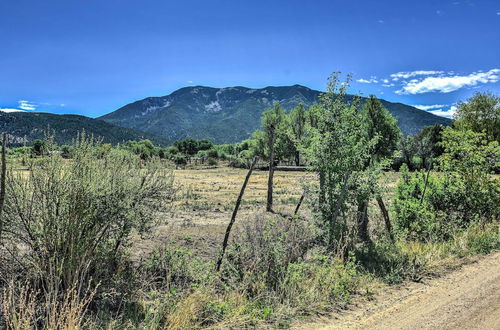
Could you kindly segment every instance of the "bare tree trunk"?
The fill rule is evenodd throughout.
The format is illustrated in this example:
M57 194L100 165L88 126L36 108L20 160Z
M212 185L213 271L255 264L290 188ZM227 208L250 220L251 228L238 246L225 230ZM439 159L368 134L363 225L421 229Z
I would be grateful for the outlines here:
M369 242L370 240L368 232L368 224L369 220L368 215L368 202L367 200L363 200L358 202L358 235L361 241L365 242Z
M230 234L231 230L236 218L239 207L247 185L257 160L257 157L255 157L252 162L250 166L249 170L246 176L238 197L236 201L235 207L233 211L231 219L226 229L226 230L221 253L217 262L216 269L217 272L220 271L221 264L227 247Z
M269 161L269 170L268 181L267 200L266 211L268 212L272 212L273 206L273 187L274 165L274 133L271 133L271 137Z
M393 240L394 242L394 238L392 230L392 226L390 221L389 214L386 208L382 198L381 196L377 196L376 199L384 219L385 224L386 228L387 231L392 242Z
M3 229L3 219L2 214L5 201L6 191L6 169L7 165L6 160L7 145L7 141L8 135L4 131L2 138L2 154L1 158L2 160L1 172L0 185L0 242L2 237Z

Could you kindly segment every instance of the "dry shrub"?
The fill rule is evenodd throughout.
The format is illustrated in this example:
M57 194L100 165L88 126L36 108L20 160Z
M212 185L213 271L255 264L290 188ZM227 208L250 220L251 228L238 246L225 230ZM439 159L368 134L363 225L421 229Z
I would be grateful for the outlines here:
M7 329L15 330L30 329L51 329L66 330L81 329L84 324L84 318L89 305L93 298L96 292L96 288L92 289L90 284L84 293L80 293L74 288L62 293L59 297L54 297L49 301L42 302L43 296L31 288L30 284L27 282L17 288L12 280L8 284L3 290L1 300L2 313L4 322L3 326ZM39 315L41 310L45 315Z
M289 219L276 215L265 215L259 214L252 220L247 222L236 234L227 258L228 260L222 274L229 280L246 281L250 292L257 294L266 288L258 288L262 283L267 289L276 290L281 283L287 271L288 265L303 260L316 238L315 228L310 223L297 219Z
M3 217L6 223L2 245L6 252L2 258L21 269L23 273L5 274L7 278L15 278L29 281L31 287L40 292L39 302L47 302L46 309L38 314L48 315L47 321L57 323L51 324L59 328L58 322L78 324L82 321L75 316L80 315L79 309L89 304L81 295L87 282L102 283L102 289L97 293L91 290L102 303L106 298L108 308L119 308L126 294L130 293L125 284L131 285L131 278L124 267L127 263L123 252L130 242L130 233L147 231L154 223L155 211L165 206L173 196L172 173L155 160L143 161L138 156L116 149L102 152L101 144L81 135L74 148L73 159L65 160L56 152L30 162L28 172L9 171L7 179L7 197ZM115 292L118 297L105 298ZM62 315L63 310L69 314ZM62 314L57 318L52 316Z
M27 284L20 287L16 287L12 280L7 286L3 288L1 300L2 307L3 325L0 321L0 327L5 327L6 329L17 330L21 330L33 328L36 326L37 293L31 290Z
M174 311L169 316L166 328L169 329L174 330L193 329L199 327L202 322L199 318L205 308L205 304L209 301L209 296L201 291L195 291L179 302L176 307Z
M53 301L48 301L45 309L47 314L46 318L45 327L49 329L71 330L76 329L80 329L84 323L84 318L88 308L97 290L97 286L92 290L90 284L84 293L79 293L77 289L73 288L68 290L62 294L62 297L54 297Z

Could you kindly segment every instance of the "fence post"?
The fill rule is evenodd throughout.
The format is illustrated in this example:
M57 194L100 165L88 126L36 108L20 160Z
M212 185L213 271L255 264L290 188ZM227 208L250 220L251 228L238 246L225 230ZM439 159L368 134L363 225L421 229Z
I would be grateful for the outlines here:
M216 271L219 272L225 252L227 247L230 234L233 225L235 221L238 210L244 193L250 177L257 160L257 157L255 157L252 162L250 166L249 170L246 176L238 197L236 203L235 207L233 211L231 219L228 225L226 230L221 253L217 262Z

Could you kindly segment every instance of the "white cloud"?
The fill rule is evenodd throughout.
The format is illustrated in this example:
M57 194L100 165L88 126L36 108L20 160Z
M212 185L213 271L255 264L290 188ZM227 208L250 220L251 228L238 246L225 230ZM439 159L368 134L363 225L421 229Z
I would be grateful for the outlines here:
M357 82L362 83L370 84L371 83L378 83L377 77L373 76L371 76L370 79L364 79L362 78L357 80Z
M14 112L24 112L24 110L11 108L0 108L0 111L3 112L9 113Z
M453 118L454 114L455 115L457 108L456 106L451 106L449 110L443 110L441 109L429 111L428 112L438 116L449 118Z
M29 101L25 100L20 100L18 101L19 105L19 108L23 110L30 111L32 111L36 109L36 105L33 103Z
M391 84L382 84L383 87L392 87L396 85L393 83L389 83Z
M413 105L413 107L423 110L427 110L441 108L445 107L446 105L435 104L433 105Z
M500 15L500 12L497 12L496 15Z
M428 77L422 80L411 81L403 84L403 86L401 90L396 91L397 94L419 94L431 92L436 92L447 93L452 92L464 87L475 86L480 83L486 84L487 83L494 83L500 81L500 69L492 69L486 72L474 72L468 75L464 75Z
M394 81L396 81L400 79L407 79L411 77L427 75L436 75L444 73L443 71L425 70L416 70L418 71L404 72L398 72L390 75L391 79L392 77Z
M193 81L192 80L188 80L187 83L189 84L193 84Z
M384 22L384 20L381 20L381 19L377 21L378 23L383 24Z

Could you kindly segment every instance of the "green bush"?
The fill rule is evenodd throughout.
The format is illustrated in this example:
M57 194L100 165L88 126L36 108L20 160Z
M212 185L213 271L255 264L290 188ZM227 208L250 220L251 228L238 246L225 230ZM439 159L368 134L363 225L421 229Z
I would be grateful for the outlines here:
M142 277L147 281L151 289L160 290L172 293L184 290L189 291L196 288L204 283L208 283L210 278L212 267L193 256L193 252L181 248L175 249L165 246L154 250L144 262L142 270Z
M7 173L8 191L2 216L6 226L2 243L12 250L10 264L22 264L23 274L10 274L11 276L22 277L33 285L36 290L40 289L46 302L53 302L62 292L101 283L96 299L101 299L104 291L108 297L111 292L125 293L124 287L116 288L115 283L125 284L124 277L130 282L127 273L130 264L124 258L124 248L130 243L130 235L133 231L144 232L153 225L153 213L171 200L173 192L171 174L156 162L145 163L136 155L111 152L102 155L100 144L81 136L75 146L72 162L65 161L58 153L51 153L30 163L28 175L12 171ZM16 248L23 245L22 251Z
M386 282L390 284L399 283L406 279L417 280L421 278L421 274L424 269L425 263L421 261L415 256L411 255L403 250L401 245L387 240L382 240L370 245L364 245L355 252L356 258L364 270L373 275L381 278Z
M207 163L209 166L213 166L218 165L218 160L216 158L210 157L209 157L207 161Z
M422 240L440 240L449 239L451 231L458 228L466 228L473 222L490 222L498 220L500 213L500 180L492 176L491 172L498 162L500 155L500 149L497 142L487 142L482 133L467 132L458 131L448 128L443 131L443 144L445 152L439 159L439 168L440 172L427 174L423 171L411 174L403 167L401 180L397 184L395 197L393 202L395 213L395 229L403 238Z
M186 156L182 154L174 154L170 159L177 165L186 165L188 160L187 156Z
M403 238L414 240L424 240L436 238L445 238L447 233L447 228L437 211L429 201L429 195L436 195L436 191L441 189L438 188L439 182L434 176L429 176L426 191L426 197L422 198L425 182L426 175L425 171L419 171L412 173L408 173L406 165L402 165L402 177L397 185L393 205L395 212L394 224L396 232Z
M217 150L212 148L207 151L207 157L214 158L216 159L219 158L219 154Z

